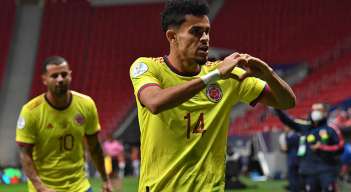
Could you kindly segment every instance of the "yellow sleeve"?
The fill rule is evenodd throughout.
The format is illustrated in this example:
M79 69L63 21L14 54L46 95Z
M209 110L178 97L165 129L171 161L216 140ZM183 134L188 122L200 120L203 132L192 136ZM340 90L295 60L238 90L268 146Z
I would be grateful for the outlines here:
M149 58L138 58L132 65L130 69L130 76L134 89L135 96L136 95L138 95L140 89L147 85L160 85L160 81L158 78L158 73L155 64L153 60Z
M23 107L17 121L16 132L16 142L30 144L35 144L36 139L35 124L35 120L31 113L27 108Z
M97 109L95 103L91 98L89 104L89 105L87 113L88 113L87 118L87 123L86 127L85 134L90 135L92 135L100 131L101 127L100 126L98 114Z
M253 77L249 77L239 82L238 86L238 90L239 99L243 102L248 104L256 100L263 92L266 85L266 82L260 79ZM233 71L233 73L239 77L240 76L246 71L240 68L236 67Z

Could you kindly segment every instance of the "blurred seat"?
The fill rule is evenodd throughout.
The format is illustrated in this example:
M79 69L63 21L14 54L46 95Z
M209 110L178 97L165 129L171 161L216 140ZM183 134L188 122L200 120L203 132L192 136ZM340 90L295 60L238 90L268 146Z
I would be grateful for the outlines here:
M13 31L15 20L15 16L16 10L15 1L13 0L3 0L1 1L0 12L0 43L0 87L2 86L2 82L4 77L5 68L7 63L11 40L12 40Z
M245 52L263 59L270 63L295 63L307 60L310 64L317 57L328 51L332 47L336 46L340 40L343 40L351 35L351 25L348 24L351 19L351 12L349 9L351 2L347 0L342 0L337 3L330 1L311 0L307 1L291 1L269 0L262 1L258 0L244 1L246 0L226 0L221 10L216 16L212 23L212 35L211 40L213 46L218 47L232 49L241 52Z

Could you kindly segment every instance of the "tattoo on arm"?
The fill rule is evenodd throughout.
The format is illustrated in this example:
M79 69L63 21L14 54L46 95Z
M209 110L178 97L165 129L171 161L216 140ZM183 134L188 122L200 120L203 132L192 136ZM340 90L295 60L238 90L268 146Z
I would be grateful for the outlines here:
M22 166L26 175L33 184L34 185L36 189L42 188L43 186L43 184L38 175L32 158L33 146L21 146L20 149L20 157Z
M90 155L96 168L99 172L103 180L105 181L109 178L108 177L105 171L104 158L102 149L99 141L97 135L93 135L89 136L85 136L87 137L87 142Z

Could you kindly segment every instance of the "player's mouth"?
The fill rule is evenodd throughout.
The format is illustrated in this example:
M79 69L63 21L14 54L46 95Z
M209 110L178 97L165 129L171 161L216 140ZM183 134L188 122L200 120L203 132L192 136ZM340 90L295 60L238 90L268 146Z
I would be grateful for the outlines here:
M198 48L198 52L202 55L206 55L207 57L209 48L208 46L201 46Z
M60 91L64 91L68 89L68 86L63 84L59 85L58 86L57 84L56 89Z

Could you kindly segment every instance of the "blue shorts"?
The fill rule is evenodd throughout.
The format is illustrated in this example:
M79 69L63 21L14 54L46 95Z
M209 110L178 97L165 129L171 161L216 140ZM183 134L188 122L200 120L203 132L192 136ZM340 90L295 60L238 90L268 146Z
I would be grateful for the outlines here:
M93 191L91 187L85 192L93 192Z

